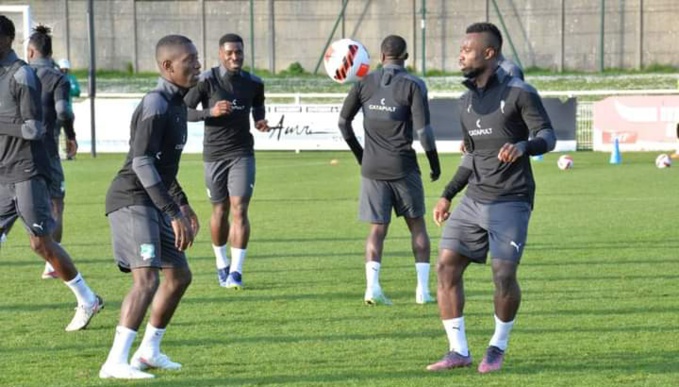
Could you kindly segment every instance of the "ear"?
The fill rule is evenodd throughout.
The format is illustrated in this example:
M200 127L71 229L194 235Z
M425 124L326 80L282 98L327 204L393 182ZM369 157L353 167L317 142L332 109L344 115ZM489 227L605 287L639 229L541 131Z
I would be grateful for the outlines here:
M161 62L161 68L162 68L164 72L171 73L173 72L172 61L168 59L166 59Z
M489 60L497 56L497 53L495 49L491 47L487 47L485 51L484 59L487 60Z
M409 54L407 53L406 53L403 58L404 61L408 59L409 58Z
M384 63L386 59L386 55L383 53L381 53L380 56L380 62L383 63Z

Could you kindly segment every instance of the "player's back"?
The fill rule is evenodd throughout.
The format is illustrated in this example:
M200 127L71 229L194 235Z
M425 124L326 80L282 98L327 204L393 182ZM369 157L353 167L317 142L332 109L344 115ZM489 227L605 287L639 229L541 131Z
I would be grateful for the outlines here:
M409 74L402 66L388 65L382 68L372 72L359 82L359 94L363 115L363 124L365 132L365 148L362 164L362 172L365 177L382 180L397 179L407 175L411 171L418 168L416 154L412 147L413 137L413 119L411 109L412 100L416 94L414 90L424 87L419 79Z

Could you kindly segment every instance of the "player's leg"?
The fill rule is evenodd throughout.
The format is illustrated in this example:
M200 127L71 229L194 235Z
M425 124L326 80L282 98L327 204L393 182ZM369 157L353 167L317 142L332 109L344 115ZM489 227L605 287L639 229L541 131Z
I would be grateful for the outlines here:
M163 220L162 233L162 250L161 259L163 267L163 279L152 301L150 317L141 343L139 348L132 357L131 366L143 370L150 368L169 369L180 369L182 364L171 361L168 356L161 352L160 347L161 341L170 322L182 298L192 279L192 275L184 253L177 250L174 246L174 234L171 227L169 218L161 215Z
M390 182L395 198L394 206L397 216L404 216L407 225L411 235L411 242L412 250L415 260L415 264L417 279L416 294L415 298L417 304L424 304L436 301L431 296L429 290L430 256L430 241L424 220L425 208L424 190L419 172L413 171L407 176L395 182Z
M454 210L449 219L445 224L440 243L437 270L438 281L437 286L437 299L440 315L449 343L449 351L441 360L432 364L426 368L431 371L438 371L467 366L471 365L472 359L468 346L466 335L464 313L465 299L463 274L471 262L484 262L488 249L488 240L486 232L479 223L481 216L479 204L465 197Z
M379 280L384 242L387 235L391 219L391 213L393 206L393 191L387 182L362 177L359 201L359 217L361 221L370 223L369 233L366 239L365 252L366 289L364 297L364 302L369 305L391 305L391 301L383 293Z
M30 245L33 251L53 266L59 278L63 280L75 295L78 304L75 315L72 320L66 328L67 332L86 328L93 316L103 308L103 300L92 291L74 265L70 256L59 244L54 241L51 235L54 227L51 211L51 204L46 183L42 178L37 177L26 181L15 184L17 211L29 232Z
M515 319L521 300L521 292L517 277L517 271L526 241L528 225L531 212L530 204L523 202L508 202L489 205L489 213L491 218L489 230L493 277L495 288L494 298L495 316L495 330L485 355L478 368L479 372L484 373L496 371L501 368L508 343L509 335L514 325Z
M230 269L230 261L227 251L227 244L230 230L229 217L230 205L228 189L229 161L217 161L204 163L205 180L208 197L212 204L212 211L210 219L210 234L215 258L218 281L221 286L225 286Z
M111 229L114 256L117 264L121 271L132 273L133 284L122 302L119 320L113 342L106 360L100 370L100 378L136 379L143 378L153 378L152 374L145 373L131 366L128 360L131 347L147 311L153 300L159 286L159 270L162 266L161 253L160 215L157 209L146 206L130 206L115 211L109 214L108 218Z
M243 285L243 266L245 261L250 234L250 224L248 212L251 198L254 190L256 170L255 169L255 160L254 156L248 156L235 159L230 167L228 178L228 190L230 198L231 214L231 226L229 240L231 244L231 264L229 276L226 287L236 289L242 289Z
M52 208L52 213L56 224L52 236L56 243L61 244L63 229L63 219L65 188L65 181L60 159L57 157L50 160L50 173L51 181L48 185L48 189L50 193ZM50 279L57 278L56 272L49 262L46 262L41 278L46 279Z
M9 185L0 184L0 248L6 240L10 231L17 219L16 205L12 191Z

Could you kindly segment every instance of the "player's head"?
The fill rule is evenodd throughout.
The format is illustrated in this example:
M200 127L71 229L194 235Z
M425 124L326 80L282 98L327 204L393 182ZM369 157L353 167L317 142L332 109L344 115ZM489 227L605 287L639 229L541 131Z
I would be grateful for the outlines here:
M49 58L52 54L52 44L51 29L48 27L43 25L39 25L34 28L28 43L28 61L39 58Z
M197 83L201 65L198 59L198 55L196 47L190 39L181 35L168 35L157 41L155 53L156 61L162 77L174 84L183 88L189 88L193 86Z
M0 15L0 57L4 57L11 49L12 43L15 37L15 27L13 22L8 18L4 15Z
M396 35L390 35L383 39L381 46L381 60L383 63L388 62L397 62L402 64L408 58L407 45L405 40L403 37Z
M494 24L485 22L475 23L467 27L465 36L462 42L460 49L459 64L464 76L468 78L474 78L483 72L489 69L494 69L497 61L501 53L503 39L500 31Z
M230 72L236 72L242 69L244 58L244 46L243 39L237 34L230 33L222 36L219 41L219 60L226 70Z
M67 73L69 72L71 68L71 64L69 60L64 58L61 58L57 63L57 65L62 73Z

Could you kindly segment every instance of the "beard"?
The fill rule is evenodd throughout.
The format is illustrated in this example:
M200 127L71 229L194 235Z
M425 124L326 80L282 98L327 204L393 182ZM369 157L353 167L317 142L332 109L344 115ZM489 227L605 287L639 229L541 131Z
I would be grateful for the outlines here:
M467 79L472 79L477 77L483 70L484 69L476 68L474 69L469 69L465 71L463 71L463 76Z

